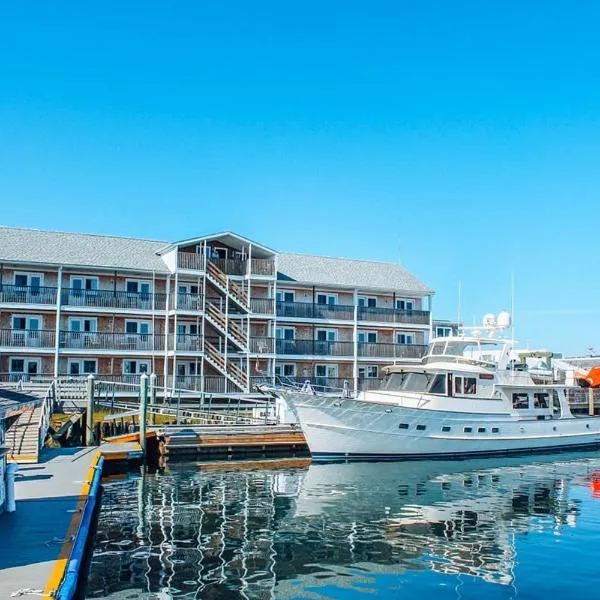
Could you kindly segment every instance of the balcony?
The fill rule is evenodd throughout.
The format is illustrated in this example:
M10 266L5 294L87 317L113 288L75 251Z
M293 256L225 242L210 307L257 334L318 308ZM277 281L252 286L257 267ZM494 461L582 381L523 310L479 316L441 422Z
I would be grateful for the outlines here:
M97 290L86 290L67 288L62 290L61 305L91 308L107 308L141 310L164 310L166 305L166 294L140 293L133 293L125 291Z
M177 261L177 268L181 270L204 271L205 267L205 259L203 255L194 253L186 252L178 252Z
M81 332L61 331L59 341L60 348L72 350L87 350L91 352L98 350L113 350L119 352L128 352L132 351L149 352L156 351L164 349L164 335L158 334L103 333L95 332Z
M202 336L195 334L177 334L176 351L189 352L195 352L197 353L202 352L203 348L202 340ZM173 350L173 335L170 336L169 349Z
M354 320L354 306L348 305L339 305L317 304L302 302L293 302L277 301L277 317L284 317L311 319L324 319L331 320L335 319L342 320Z
M2 329L0 332L0 347L9 348L55 348L55 332L48 330L32 330L10 329Z
M301 318L313 320L323 319L328 320L344 320L353 321L355 308L353 305L316 304L304 302L293 302L277 301L277 316L283 318ZM358 321L365 321L404 324L429 324L430 315L429 311L403 310L379 307L358 307Z
M42 287L38 286L32 287L28 287L9 285L2 285L0 288L0 303L15 304L35 304L52 305L56 304L57 288L53 287Z
M202 310L203 306L203 297L201 294L179 293L179 294L171 296L169 300L169 308L174 309L197 312Z
M286 355L346 356L350 357L354 355L354 342L307 340L300 339L294 340L276 339L276 353Z
M430 319L430 312L417 310L401 310L392 308L374 307L358 307L358 321L368 321L392 323L403 324L416 324L429 325Z
M274 300L266 298L250 298L250 311L255 314L274 315Z
M424 355L427 345L410 344L376 343L358 342L358 357L377 358L404 359L419 359Z
M274 351L274 338L270 337L250 337L250 352L258 354L272 354Z

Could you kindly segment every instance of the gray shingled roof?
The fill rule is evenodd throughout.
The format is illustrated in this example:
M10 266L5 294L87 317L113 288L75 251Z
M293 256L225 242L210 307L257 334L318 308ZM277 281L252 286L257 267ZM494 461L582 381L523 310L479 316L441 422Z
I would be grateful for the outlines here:
M161 258L154 253L164 247L168 242L111 236L45 231L21 228L12 228L0 226L0 262L26 262L46 264L69 265L166 272L167 268Z
M278 281L292 281L317 285L347 287L385 291L409 292L426 294L433 293L431 289L401 266L391 263L316 256L287 253L279 253L278 258Z

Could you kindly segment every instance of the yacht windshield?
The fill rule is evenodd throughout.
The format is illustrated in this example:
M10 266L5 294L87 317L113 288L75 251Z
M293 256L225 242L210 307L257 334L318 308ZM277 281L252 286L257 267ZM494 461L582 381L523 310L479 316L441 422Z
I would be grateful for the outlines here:
M429 348L428 356L440 356L457 357L491 363L496 363L501 356L504 344L502 342L471 340L461 340L449 338L447 341L437 341L432 343Z
M418 372L403 372L399 373L391 373L386 376L383 381L380 389L388 391L397 391L441 393L445 393L445 376L442 374Z

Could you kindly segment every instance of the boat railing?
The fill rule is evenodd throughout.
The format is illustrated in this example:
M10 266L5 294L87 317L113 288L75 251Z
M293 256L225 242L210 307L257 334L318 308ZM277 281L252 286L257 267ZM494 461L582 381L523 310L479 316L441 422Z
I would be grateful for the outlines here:
M428 354L422 360L423 364L443 361L443 362L467 364L469 365L482 366L488 368L497 368L497 363L458 355L438 354Z
M274 378L266 377L263 382L255 380L256 389L270 388L276 390L296 391L316 395L352 397L354 391L350 380L336 378L314 377L289 377L276 375ZM334 379L333 383L327 380ZM330 385L334 383L337 385Z

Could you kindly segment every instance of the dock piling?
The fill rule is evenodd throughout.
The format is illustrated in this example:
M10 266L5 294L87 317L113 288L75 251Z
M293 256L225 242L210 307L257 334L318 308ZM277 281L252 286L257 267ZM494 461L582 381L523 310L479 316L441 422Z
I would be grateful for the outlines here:
M91 373L86 380L87 403L86 422L86 430L85 434L86 446L95 446L94 429L94 406L95 384L95 378Z
M148 392L148 375L144 372L140 378L140 395L139 418L139 441L143 455L145 455L146 447L146 438L147 416Z

